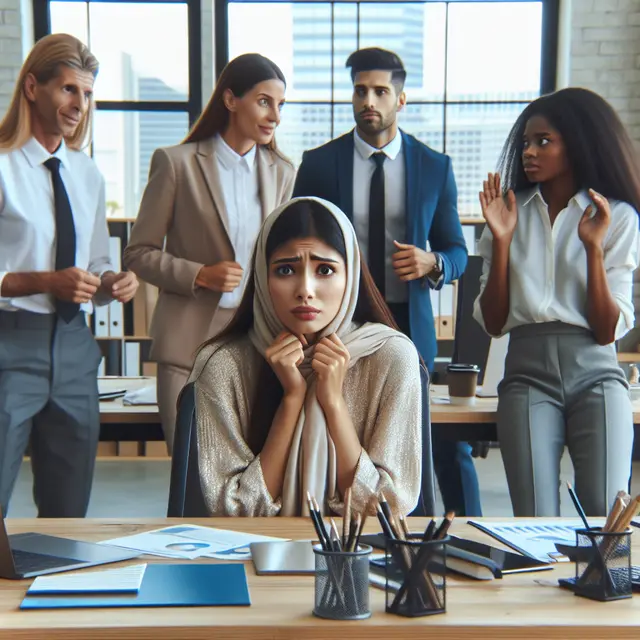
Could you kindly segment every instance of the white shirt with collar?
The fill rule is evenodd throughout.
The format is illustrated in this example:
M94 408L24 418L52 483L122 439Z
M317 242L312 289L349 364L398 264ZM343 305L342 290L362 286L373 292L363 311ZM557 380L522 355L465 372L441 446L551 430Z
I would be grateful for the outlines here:
M386 301L393 303L407 302L409 297L408 284L400 281L393 268L392 257L398 250L393 243L393 239L406 244L406 190L404 157L402 153L402 137L400 131L383 149L378 149L365 142L354 128L353 202L353 221L363 260L368 261L369 213L369 204L371 180L376 164L371 158L373 154L381 151L387 156L383 165L385 188L385 237L386 241L385 274Z
M235 151L218 135L215 142L215 160L219 174L228 221L230 239L235 252L235 261L244 269L244 275L240 286L230 293L223 293L220 299L219 307L235 309L239 304L243 294L254 244L262 224L262 207L260 199L258 173L256 158L256 145L242 157Z
M510 249L509 264L510 310L502 333L506 333L515 327L528 324L556 321L590 329L587 319L587 269L586 250L578 235L578 224L585 209L592 203L586 191L580 191L573 197L551 225L547 206L538 187L517 194L518 221ZM604 241L604 262L610 290L620 309L620 314L615 333L616 340L625 335L634 325L633 286L633 272L639 264L639 215L630 204L610 199L611 222ZM477 248L484 261L481 283L481 294L486 284L492 258L492 235L487 224ZM474 318L484 327L479 295L474 304Z
M0 289L5 275L10 272L55 271L56 232L54 200L51 172L42 164L53 155L61 160L60 174L70 200L76 235L76 266L99 276L113 268L109 256L109 234L106 219L105 182L93 160L83 152L68 149L63 141L54 154L49 153L35 138L31 138L23 147L6 153L0 152ZM30 296L12 298L0 297L0 310L25 310L37 313L54 313L54 300L50 294L38 294ZM89 302L81 307L83 311L90 312L93 306Z

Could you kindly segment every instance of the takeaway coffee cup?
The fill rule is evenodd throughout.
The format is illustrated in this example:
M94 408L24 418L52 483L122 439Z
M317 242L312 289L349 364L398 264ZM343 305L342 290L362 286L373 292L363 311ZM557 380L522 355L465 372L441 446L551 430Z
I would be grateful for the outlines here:
M450 400L451 404L462 405L471 405L475 404L476 398L476 391L479 368L477 365L467 364L450 364L447 368L447 377Z

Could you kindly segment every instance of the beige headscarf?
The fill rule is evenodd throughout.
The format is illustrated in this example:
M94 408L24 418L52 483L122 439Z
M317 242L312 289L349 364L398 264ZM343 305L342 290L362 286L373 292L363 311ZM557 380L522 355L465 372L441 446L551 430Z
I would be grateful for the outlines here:
M254 346L263 355L284 327L275 314L268 287L268 268L266 254L266 247L271 228L282 212L297 201L311 200L320 203L333 215L341 228L345 243L347 279L345 293L338 315L321 331L319 339L336 333L350 353L350 368L361 358L368 356L384 345L389 338L400 336L407 339L404 335L382 324L369 323L359 326L352 321L359 295L360 267L360 253L354 229L345 214L332 203L316 197L293 198L271 213L265 221L256 242L255 272L254 323L249 335ZM337 472L335 446L329 434L324 414L317 399L315 375L310 365L313 354L314 344L305 349L305 362L299 367L307 382L307 394L294 433L282 491L282 516L293 516L308 513L306 502L307 490L316 498L322 509L326 511L327 502L335 496L337 491Z

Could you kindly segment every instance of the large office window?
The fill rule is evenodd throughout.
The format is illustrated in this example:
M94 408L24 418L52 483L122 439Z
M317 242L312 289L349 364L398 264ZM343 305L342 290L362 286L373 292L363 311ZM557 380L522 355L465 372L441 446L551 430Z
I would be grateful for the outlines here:
M451 155L459 189L459 208L462 216L480 215L477 195L487 171L493 170L509 129L526 104L544 92L554 90L557 31L557 0L525 0L505 2L500 0L363 2L301 0L293 2L229 0L226 15L229 59L245 52L257 51L275 60L287 77L287 99L277 137L279 146L297 164L303 152L353 128L351 79L345 65L348 54L360 47L378 46L396 51L403 59L408 75L405 88L409 105L399 114L399 125L436 150Z
M74 35L87 44L100 62L100 70L95 86L96 111L93 125L93 144L89 150L105 178L108 215L112 217L135 217L148 174L151 155L156 148L175 144L181 140L200 113L202 103L200 73L201 66L200 19L200 0L135 0L123 2L118 0L34 0L34 18L36 39L48 33L66 32Z

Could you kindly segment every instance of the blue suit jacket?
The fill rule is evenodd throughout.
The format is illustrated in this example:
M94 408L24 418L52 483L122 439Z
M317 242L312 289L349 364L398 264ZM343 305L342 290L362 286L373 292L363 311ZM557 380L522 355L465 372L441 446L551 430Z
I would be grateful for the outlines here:
M457 189L449 157L431 149L407 133L401 132L405 171L407 242L424 249L428 239L432 251L442 254L445 277L439 287L460 278L465 268L468 256L457 209ZM353 168L354 146L353 131L319 147L305 152L297 175L293 196L314 196L324 198L338 206L353 221ZM433 364L437 349L433 314L429 287L424 279L409 282L409 308L411 337L429 370L433 371Z

